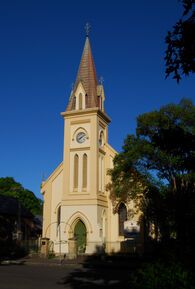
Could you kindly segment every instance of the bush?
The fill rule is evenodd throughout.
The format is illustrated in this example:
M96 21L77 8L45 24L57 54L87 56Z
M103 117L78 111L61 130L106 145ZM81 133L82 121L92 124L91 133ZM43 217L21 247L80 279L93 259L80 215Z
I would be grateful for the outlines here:
M195 288L193 280L191 275L190 272L186 271L179 263L169 264L159 263L161 262L155 262L157 263L149 264L145 264L142 269L140 269L135 273L132 276L132 280L131 282L132 288L137 289L193 289Z
M0 241L0 260L9 259L14 259L21 258L27 255L27 253L28 253L24 247L11 240L7 240L9 241Z
M52 259L55 258L55 253L53 252L49 252L48 255L48 259Z

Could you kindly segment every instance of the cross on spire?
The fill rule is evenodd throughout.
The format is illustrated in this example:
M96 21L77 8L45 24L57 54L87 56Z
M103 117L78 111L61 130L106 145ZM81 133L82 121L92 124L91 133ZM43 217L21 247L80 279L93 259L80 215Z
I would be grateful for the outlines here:
M87 22L85 26L86 36L88 37L90 32L91 26L88 22Z

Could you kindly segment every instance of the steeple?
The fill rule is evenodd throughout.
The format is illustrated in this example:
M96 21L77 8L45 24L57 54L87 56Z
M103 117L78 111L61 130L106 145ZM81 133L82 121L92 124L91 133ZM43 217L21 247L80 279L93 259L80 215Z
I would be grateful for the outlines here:
M72 91L70 97L69 102L67 107L67 111L73 110L75 109L76 99L75 94L78 87L79 83L81 83L84 89L85 93L85 108L92 108L99 107L99 102L100 104L99 98L97 93L99 89L98 88L98 83L96 75L96 71L94 62L91 49L88 33L87 33L84 47L79 67L75 83Z

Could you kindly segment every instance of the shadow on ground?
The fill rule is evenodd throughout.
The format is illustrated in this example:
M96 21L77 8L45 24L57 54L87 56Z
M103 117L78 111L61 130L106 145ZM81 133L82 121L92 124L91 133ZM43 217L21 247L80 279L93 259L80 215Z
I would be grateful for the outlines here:
M100 288L98 289L105 288L119 288L121 289L130 288L130 274L140 266L142 262L140 258L135 256L123 255L114 255L110 256L106 255L94 255L92 256L88 256L82 263L82 267L73 271L68 277L62 279L58 284L64 285L64 288L69 287L74 289L83 288L87 289Z

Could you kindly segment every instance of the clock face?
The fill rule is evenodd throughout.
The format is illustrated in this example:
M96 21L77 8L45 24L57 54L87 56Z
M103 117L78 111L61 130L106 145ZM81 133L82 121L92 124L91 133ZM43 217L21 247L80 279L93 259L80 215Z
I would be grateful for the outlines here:
M81 132L77 134L76 139L78 143L83 143L86 139L87 137L85 133L83 132Z

